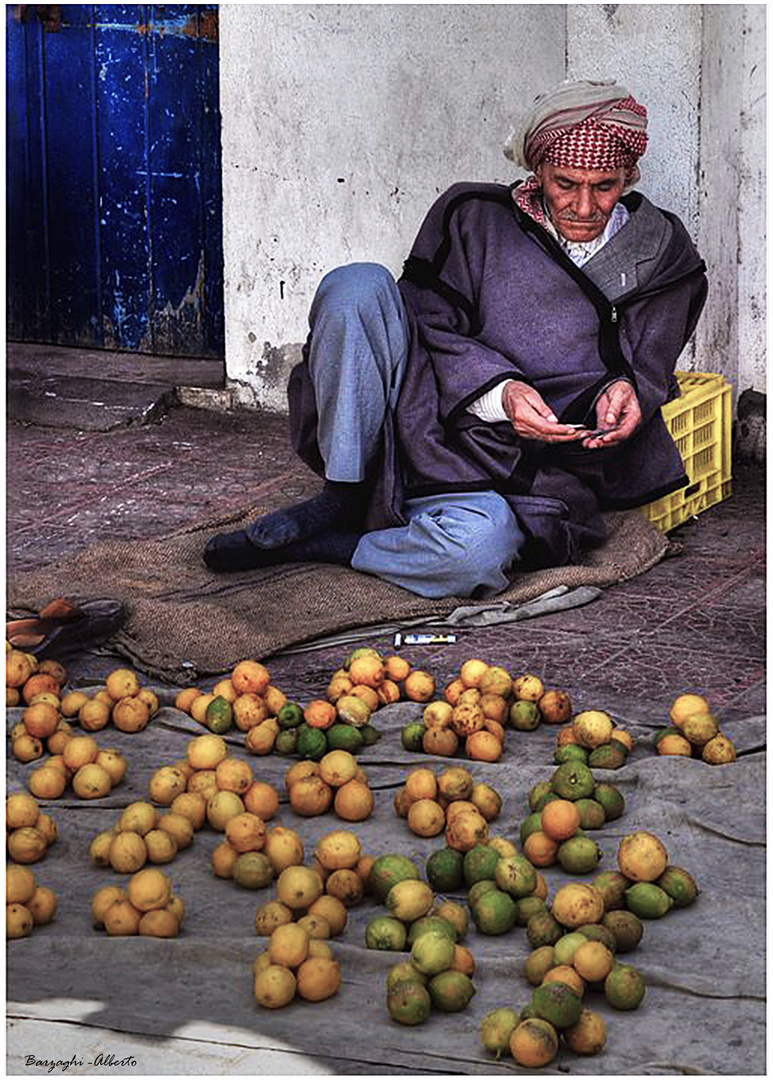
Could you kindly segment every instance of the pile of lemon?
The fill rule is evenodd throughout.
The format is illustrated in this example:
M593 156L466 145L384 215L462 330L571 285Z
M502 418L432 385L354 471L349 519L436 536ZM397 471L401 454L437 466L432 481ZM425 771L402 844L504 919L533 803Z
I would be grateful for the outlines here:
M375 798L364 769L358 763L353 754L348 751L338 749L327 752L318 762L308 759L299 761L290 766L285 773L284 784L292 811L300 816L311 817L322 815L332 809L336 816L345 821L358 822L370 818L375 806Z
M382 706L405 700L421 703L430 700L435 692L435 679L428 673L420 669L414 669L409 661L398 655L383 657L375 648L361 647L354 650L344 661L341 667L334 672L327 686L326 699L335 704L351 697L358 698L366 704L371 714ZM349 705L359 717L365 714L351 701Z
M429 700L423 711L421 721L412 721L402 727L401 738L404 749L453 757L461 747L469 759L491 762L499 761L505 749L505 733L508 726L520 730L534 730L541 722L562 723L571 716L571 703L567 694L558 690L547 690L539 676L527 673L513 677L503 666L490 664L481 659L473 658L462 663L458 673L443 688L440 700Z
M262 1007L272 1009L284 1007L297 997L309 1002L320 1002L336 994L341 984L341 968L329 945L319 938L312 937L304 926L296 921L276 926L270 937L267 949L258 954L253 964L255 1001Z
M6 867L6 935L9 940L22 938L28 936L34 927L47 924L55 917L58 905L57 896L52 889L38 884L34 872L27 866L13 864Z
M548 912L531 918L540 920L540 932L529 935L533 949L524 962L524 975L534 989L527 1004L519 1010L504 1006L487 1013L480 1026L481 1044L498 1058L509 1053L517 1064L526 1068L545 1067L556 1057L562 1040L569 1049L581 1055L594 1055L603 1051L607 1038L606 1023L602 1014L586 1007L586 995L590 990L603 993L607 1005L620 1010L632 1010L639 1006L646 993L646 985L638 969L618 961L615 954L635 947L619 922L614 934L608 925L606 916L615 913L606 908L604 892L594 884L577 882L558 888Z
M659 919L672 909L688 906L696 900L699 894L699 889L693 876L684 868L670 863L665 844L655 835L643 829L621 837L618 847L617 858L619 870L618 894L624 902L624 907L641 919Z
M595 870L602 855L598 845L586 832L602 828L606 822L618 819L625 812L625 800L618 788L610 783L596 781L588 765L577 759L567 759L555 769L550 779L534 784L528 794L529 813L520 824L520 840L524 855L537 867L545 868L558 863L567 873L588 874Z
M554 757L554 764L562 764L568 761L579 761L591 768L604 769L616 769L625 765L629 754L635 747L635 739L630 733L617 725L610 714L601 709L588 709L575 714L570 725L562 729L557 736Z
M114 826L95 835L89 845L88 853L93 865L100 868L110 868L119 874L136 873L148 863L162 865L171 862L180 850L187 848L192 843L194 831L197 826L189 815L171 811L161 814L153 804L140 800L132 803L123 809Z
M467 931L467 914L461 906L450 901L438 903L430 888L431 903L426 908L428 887L423 882L404 879L390 888L386 901L393 915L391 921L406 932L404 947L409 950L408 959L391 967L386 976L387 1010L391 1019L403 1025L414 1026L427 1021L433 1008L446 1013L460 1012L469 1005L476 991L472 978L476 965L471 951L459 943L458 938ZM390 919L372 920L366 930L366 942L370 947L395 948L383 943L395 929L383 925ZM425 914L414 918L408 917L425 906Z
M91 906L92 923L95 929L103 929L111 936L128 936L135 935L170 938L178 936L183 919L184 907L182 898L173 893L171 880L161 871L151 867L135 872L128 882L125 890L117 886L106 886L96 891L92 897Z
M88 800L106 797L118 785L123 781L128 769L128 760L119 750L100 746L92 736L71 734L65 742L61 754L53 755L30 772L27 779L28 789L35 797L48 800L62 797L69 787L78 798Z
M6 707L10 708L30 704L37 700L49 701L58 706L67 678L66 669L59 662L48 659L40 661L35 655L12 647L6 639Z
M24 679L18 686L7 685L7 698L24 705L21 720L11 729L11 747L13 756L24 764L40 759L46 751L58 760L68 742L74 735L72 724L76 723L84 730L91 733L104 729L110 723L123 732L135 732L144 729L159 707L158 697L152 690L142 687L136 674L127 668L118 668L110 673L104 686L89 693L81 690L63 691L68 677L66 669L57 661L45 660L39 663L34 656L15 650L6 652L7 680L14 682Z
M475 781L470 771L462 766L448 766L438 773L427 767L418 767L408 772L402 786L396 790L393 801L395 813L405 820L409 830L417 836L432 837L444 833L449 846L461 851L485 840L488 835L488 824L499 816L502 805L502 796L490 785L481 781Z
M299 922L313 940L323 940L341 935L348 922L348 908L362 899L365 889L365 877L360 874L360 884L354 888L347 879L345 889L336 889L336 895L326 891L326 883L334 873L341 873L345 868L340 867L334 871L324 870L316 857L312 867L300 862L289 864L279 871L276 881L275 895L257 908L255 916L255 929L258 936L270 937L277 926Z
M174 705L215 734L225 734L234 727L246 734L245 746L254 753L269 753L273 744L270 735L275 737L279 729L276 718L280 710L287 702L287 696L271 682L271 674L263 664L253 659L245 659L238 662L229 675L218 681L208 693L194 686L181 690L175 696Z
M36 799L29 794L21 792L8 795L6 801L6 818L7 852L12 862L22 864L30 864L38 861L44 857L50 845L55 842L58 836L58 828L51 816L42 812Z
M718 722L711 712L708 701L700 695L687 693L678 696L671 705L668 715L670 726L659 730L655 735L654 744L658 755L671 755L698 758L707 764L718 765L731 763L736 760L737 752L732 740L721 732Z

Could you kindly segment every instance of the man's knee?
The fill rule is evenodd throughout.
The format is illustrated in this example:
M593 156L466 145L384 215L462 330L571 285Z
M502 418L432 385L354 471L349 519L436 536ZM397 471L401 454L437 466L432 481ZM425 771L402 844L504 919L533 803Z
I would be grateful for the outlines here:
M321 302L334 304L341 307L357 307L361 304L383 296L393 296L397 287L394 277L386 267L376 263L360 262L338 267L327 273L319 285L314 303L315 307Z
M444 535L444 542L437 550L439 580L446 576L454 582L454 592L459 596L491 595L502 590L507 585L507 571L516 558L523 541L523 535L509 506L503 498L496 496L487 501L485 511L457 509L443 520L441 525Z

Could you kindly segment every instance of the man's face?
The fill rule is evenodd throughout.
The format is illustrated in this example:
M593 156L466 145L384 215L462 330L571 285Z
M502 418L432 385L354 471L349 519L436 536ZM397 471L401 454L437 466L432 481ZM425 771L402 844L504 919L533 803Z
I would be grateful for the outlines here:
M594 239L602 233L616 204L623 192L625 185L625 170L601 171L571 168L542 163L538 168L536 174L542 183L543 192L552 222L557 230L565 239L575 242L586 242Z

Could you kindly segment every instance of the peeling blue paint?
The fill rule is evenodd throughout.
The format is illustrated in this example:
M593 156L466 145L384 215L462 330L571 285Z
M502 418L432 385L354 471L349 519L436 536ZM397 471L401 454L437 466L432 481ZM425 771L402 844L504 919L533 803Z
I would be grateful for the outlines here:
M175 354L223 356L222 254L217 34L217 5L62 5L58 32L44 34L37 18L15 22L12 5L7 5L8 331L11 338Z

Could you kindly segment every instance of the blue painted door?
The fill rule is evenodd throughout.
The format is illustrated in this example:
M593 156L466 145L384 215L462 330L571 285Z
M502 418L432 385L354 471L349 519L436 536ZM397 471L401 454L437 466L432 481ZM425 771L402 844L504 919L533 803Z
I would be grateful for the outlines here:
M223 283L217 5L7 5L7 330L9 339L177 356L219 357L223 355Z

